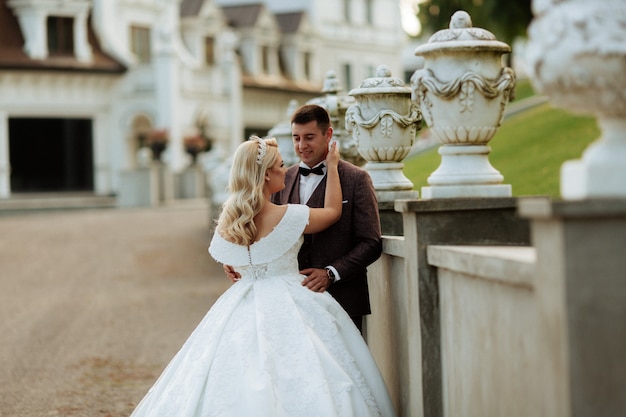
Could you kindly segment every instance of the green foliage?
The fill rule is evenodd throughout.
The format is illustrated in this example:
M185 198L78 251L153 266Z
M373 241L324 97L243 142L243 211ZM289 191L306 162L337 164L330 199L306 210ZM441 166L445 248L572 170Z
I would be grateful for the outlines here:
M587 116L577 116L546 104L515 116L505 121L490 143L492 150L489 158L491 163L504 177L504 184L512 184L513 196L544 195L559 198L560 167L565 161L580 158L585 148L600 135L595 119ZM436 148L423 153L415 155L405 160L404 174L414 183L414 189L420 190L422 186L427 186L427 177L439 166L440 158Z
M518 37L525 37L527 28L532 19L531 0L426 0L419 5L418 17L425 33L432 33L449 27L450 18L457 10L463 10L469 13L472 19L472 26L488 30L495 34L498 39L509 44Z

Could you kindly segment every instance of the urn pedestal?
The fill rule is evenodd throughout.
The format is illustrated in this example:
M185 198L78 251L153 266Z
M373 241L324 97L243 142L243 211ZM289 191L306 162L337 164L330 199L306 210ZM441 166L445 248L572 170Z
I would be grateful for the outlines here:
M415 72L411 79L412 98L419 106L425 121L435 137L444 145L440 147L441 165L428 178L429 187L422 187L422 198L485 197L508 197L512 194L510 185L502 184L504 178L490 163L488 157L491 150L488 144L501 124L507 104L515 87L515 78L513 70L502 65L502 55L511 51L507 44L496 40L493 34L483 29L472 27L469 15L461 10L453 15L449 29L437 32L427 42L416 49L415 54L424 58L424 68Z

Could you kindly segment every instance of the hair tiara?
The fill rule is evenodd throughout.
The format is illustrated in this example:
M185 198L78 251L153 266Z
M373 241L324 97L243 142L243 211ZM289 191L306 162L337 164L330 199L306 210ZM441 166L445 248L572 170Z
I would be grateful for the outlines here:
M250 138L256 141L258 145L256 161L259 166L263 165L262 164L263 159L265 156L267 152L267 145L265 141L259 137L255 136L253 136Z

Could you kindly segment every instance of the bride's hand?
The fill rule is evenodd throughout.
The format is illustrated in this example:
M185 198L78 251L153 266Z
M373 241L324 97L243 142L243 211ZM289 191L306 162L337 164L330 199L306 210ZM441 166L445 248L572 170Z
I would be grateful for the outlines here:
M331 140L329 143L329 150L327 155L326 160L328 166L337 166L340 158L339 148L338 144L336 140Z

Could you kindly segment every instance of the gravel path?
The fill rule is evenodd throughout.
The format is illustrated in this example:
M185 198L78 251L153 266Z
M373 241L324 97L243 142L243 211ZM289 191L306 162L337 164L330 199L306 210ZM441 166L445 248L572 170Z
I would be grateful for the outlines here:
M30 214L0 217L0 416L40 417L49 416L121 417L128 415L215 300L229 285L219 265L212 260L207 251L209 236L208 208L204 203L195 203L150 209L117 209Z

